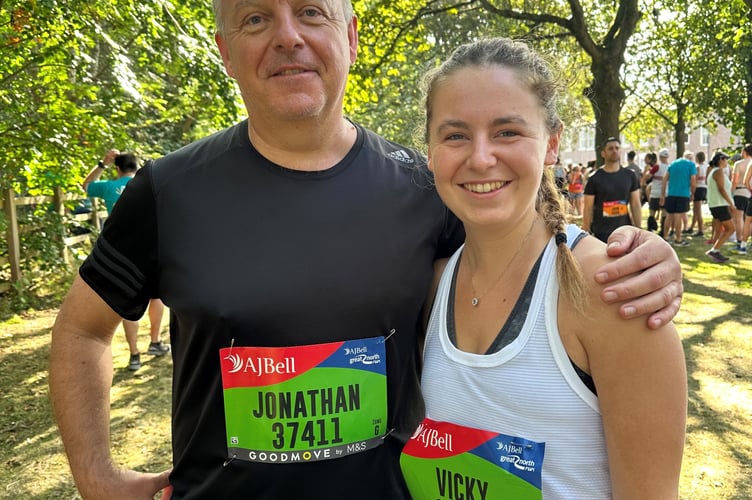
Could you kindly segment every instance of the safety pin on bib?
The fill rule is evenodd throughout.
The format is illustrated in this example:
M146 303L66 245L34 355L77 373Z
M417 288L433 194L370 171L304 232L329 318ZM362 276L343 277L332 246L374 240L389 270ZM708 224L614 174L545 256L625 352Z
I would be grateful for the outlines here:
M389 332L389 334L385 337L381 343L385 343L390 337L396 333L396 329L392 328Z

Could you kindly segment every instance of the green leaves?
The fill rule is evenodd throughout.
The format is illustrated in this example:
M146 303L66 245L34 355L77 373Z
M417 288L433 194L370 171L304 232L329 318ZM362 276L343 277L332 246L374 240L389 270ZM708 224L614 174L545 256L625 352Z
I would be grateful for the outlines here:
M233 82L225 75L213 42L213 18L207 1L187 1L174 5L164 0L134 1L71 1L65 2L28 0L16 3L12 10L0 7L0 147L5 153L0 160L0 187L11 186L20 192L51 187L48 181L54 179L72 187L76 185L95 160L111 147L135 151L146 157L164 153L237 120L237 96Z

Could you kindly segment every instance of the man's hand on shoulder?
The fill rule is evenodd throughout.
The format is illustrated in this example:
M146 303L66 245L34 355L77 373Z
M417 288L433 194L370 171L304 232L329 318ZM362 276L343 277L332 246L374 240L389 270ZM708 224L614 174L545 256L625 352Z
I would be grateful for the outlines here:
M683 293L682 272L680 263L672 247L657 235L634 227L623 226L612 233L608 241L607 254L618 259L601 267L596 273L595 280L602 284L607 284L622 277L638 273L621 282L604 288L600 297L605 303L624 302L619 309L620 315L626 319L640 316L649 315L647 322L649 328L656 329L672 320L679 310Z

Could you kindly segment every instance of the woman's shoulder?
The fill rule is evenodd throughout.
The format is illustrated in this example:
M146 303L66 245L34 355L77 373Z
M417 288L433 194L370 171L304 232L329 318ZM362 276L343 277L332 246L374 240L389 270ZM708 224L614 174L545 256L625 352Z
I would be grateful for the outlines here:
M609 257L606 252L606 244L593 236L589 235L580 240L572 251L575 260L580 267L587 296L588 304L597 305L597 307L588 307L584 310L588 313L578 320L587 321L594 320L594 317L607 317L618 310L619 304L606 304L599 298L606 285L601 285L595 281L595 274L601 267L616 259ZM627 279L625 275L621 280Z

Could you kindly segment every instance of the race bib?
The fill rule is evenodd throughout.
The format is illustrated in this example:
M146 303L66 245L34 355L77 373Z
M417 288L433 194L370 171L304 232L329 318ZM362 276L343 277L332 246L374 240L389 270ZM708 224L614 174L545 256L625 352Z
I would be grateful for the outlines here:
M518 500L542 499L541 484L541 472L546 444L506 435L428 419L424 419L403 450L400 460L402 471L412 497L417 500L456 499L493 499L506 498Z
M228 458L267 463L289 463L332 459L366 451L382 444L386 429L387 406L385 345L383 337L305 346L276 348L262 347L233 347L220 349L228 454Z
M603 208L602 213L604 218L620 217L628 215L628 204L623 200L617 201L603 202Z

